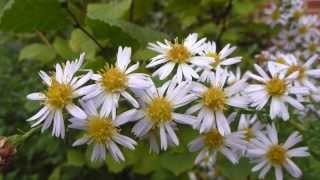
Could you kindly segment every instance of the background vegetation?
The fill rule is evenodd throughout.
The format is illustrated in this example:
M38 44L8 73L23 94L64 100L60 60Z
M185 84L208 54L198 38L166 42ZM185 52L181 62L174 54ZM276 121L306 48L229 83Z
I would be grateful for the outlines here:
M23 134L30 129L29 125L25 120L39 108L39 104L28 102L25 97L29 93L43 88L37 73L40 69L50 70L55 63L78 57L81 51L87 52L86 68L98 69L106 62L112 62L118 45L133 47L133 60L143 63L155 54L145 49L148 42L165 38L172 39L176 37L181 38L192 32L196 32L217 42L219 48L228 43L238 46L237 54L243 57L242 68L250 69L255 60L254 56L267 46L266 42L275 32L258 20L258 16L265 1L253 0L122 0L115 1L105 0L72 0L68 1L48 0L0 0L1 13L0 18L0 134L6 136L17 134ZM124 150L127 161L121 164L115 162L108 156L106 162L96 163L91 163L89 159L90 150L85 147L77 148L70 147L74 140L73 131L67 132L72 135L64 140L51 137L50 132L40 133L35 133L22 144L17 147L17 153L14 157L11 164L0 174L0 179L69 179L150 179L154 180L167 179L187 179L187 172L196 169L193 164L195 155L187 151L186 144L198 134L189 128L185 127L178 132L182 142L180 146L159 155L149 154L147 145L140 141L137 150L132 152ZM309 146L313 155L309 158L297 160L304 173L303 179L320 179L320 173L320 145L320 124L313 115L304 128L309 129L304 134L304 143ZM240 161L240 165L234 166L222 159L218 159L218 171L228 179L255 179L257 175L251 173L248 161ZM280 124L281 136L285 137L294 130L286 124ZM272 172L266 179L273 178Z

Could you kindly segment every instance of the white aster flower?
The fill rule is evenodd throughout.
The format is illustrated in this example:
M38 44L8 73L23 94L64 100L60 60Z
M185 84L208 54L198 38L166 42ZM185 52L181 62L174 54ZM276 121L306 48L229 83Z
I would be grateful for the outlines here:
M159 149L156 137L160 136L160 145L162 150L166 150L169 144L179 145L179 141L174 131L176 123L186 124L191 125L195 122L195 117L188 115L182 114L175 112L177 108L179 108L188 104L196 98L193 95L189 93L191 86L190 82L181 82L177 84L176 80L172 80L165 83L165 84L158 88L154 86L144 91L138 91L140 97L142 101L141 110L138 111L141 115L141 119L133 126L132 132L138 137L148 137L150 141L150 150L155 152L159 152Z
M301 17L298 22L297 25L296 32L299 36L296 37L299 38L304 38L307 40L309 40L311 38L316 38L320 36L320 32L318 28L320 25L320 21L318 17L319 16L313 15L306 15L302 17Z
M205 68L203 67L209 68L209 64L212 62L211 58L205 56L201 56L197 55L201 52L204 43L206 39L204 38L198 40L198 35L195 33L188 35L188 37L180 44L177 39L174 43L165 40L165 43L158 42L154 43L150 43L148 48L160 54L152 58L150 63L147 66L148 68L155 67L159 65L163 65L153 73L153 76L159 76L159 79L162 80L168 77L172 72L177 65L176 75L178 82L182 81L183 79L187 80L198 79L199 76L192 67L193 64L198 67Z
M254 138L255 138L257 133L261 131L264 127L264 125L257 120L257 116L255 115L250 116L252 115L241 114L240 119L238 126L238 131L244 131L244 139L249 142Z
M310 57L317 54L320 55L320 37L316 38L312 38L308 40L304 43L303 42L303 47L304 45L305 51L303 53L304 57Z
M189 151L193 152L200 151L195 160L195 164L200 164L209 160L211 164L216 162L216 157L218 153L222 153L228 160L234 164L238 163L238 159L239 159L237 151L244 151L246 147L246 141L243 140L244 136L243 132L239 131L240 132L227 133L223 135L216 128L212 128L207 132L202 134L191 142L188 144Z
M286 71L279 72L273 63L268 63L268 69L271 75L269 75L259 66L255 64L255 68L259 75L256 75L252 73L248 73L249 77L259 82L258 84L250 84L245 90L247 94L252 101L251 106L256 107L257 110L261 110L270 100L270 116L272 120L277 117L281 117L284 120L288 120L289 116L287 104L288 103L299 110L303 110L304 106L291 95L303 94L307 94L309 89L302 87L292 86L292 81L298 76L298 72L295 72L286 77Z
M211 64L210 64L213 69L224 66L228 66L241 62L241 57L237 56L238 57L227 57L236 50L236 47L235 46L231 47L230 44L227 44L219 53L217 50L216 44L213 40L212 42L207 42L203 47L203 51L200 52L200 55L210 57L212 60ZM203 82L210 82L210 78L213 76L214 72L213 72L209 69L204 69L201 75L200 76L199 80Z
M320 78L320 69L312 69L312 66L319 56L315 55L310 58L304 63L303 63L297 59L294 55L290 54L287 54L282 56L284 62L276 62L275 64L278 66L279 70L283 70L284 71L289 75L290 75L295 72L299 72L295 82L298 86L303 86L308 88L313 91L317 91L316 85L311 81L312 79L316 78Z
M237 82L230 86L225 86L228 78L228 74L226 70L219 68L214 73L209 87L199 83L194 82L192 90L193 94L199 98L198 103L189 108L187 111L188 114L192 114L198 111L198 120L194 127L198 128L202 132L208 131L216 126L221 134L231 133L230 128L226 118L223 112L230 107L246 108L248 103L247 99L239 94L240 91L243 90L247 83L243 79Z
M125 159L118 145L121 145L132 150L134 150L137 143L132 139L126 136L120 134L120 126L130 121L135 121L138 117L137 110L129 110L119 115L113 119L109 116L105 116L101 108L99 113L96 106L92 101L83 102L85 101L80 101L81 105L87 114L87 118L82 118L74 117L68 120L72 123L67 127L71 128L85 131L84 135L73 143L73 146L77 146L85 144L92 144L93 148L91 158L92 161L100 160L104 160L106 155L106 151L107 149L115 161L124 161Z
M75 99L88 93L88 88L82 86L88 81L89 81L93 73L90 71L86 74L82 76L75 76L75 74L80 68L83 63L84 57L84 53L80 55L80 58L73 61L67 61L65 65L56 64L55 68L55 72L50 76L42 70L39 74L44 83L49 88L44 92L38 92L29 94L27 98L31 100L41 101L44 106L40 111L26 121L33 121L38 120L31 126L33 127L38 125L42 123L42 132L47 129L53 124L52 135L58 137L64 138L65 134L65 129L63 115L64 108L72 115L79 118L86 118L86 114L76 105L74 103Z
M288 17L288 16L282 13L282 8L277 6L275 3L270 3L270 5L269 7L265 9L264 13L267 15L266 19L266 23L272 26L273 28L276 25L280 24L281 25L285 25L287 23Z
M274 126L268 126L266 134L260 133L259 132L257 136L250 144L247 151L248 155L256 165L252 169L253 173L260 170L259 178L264 178L271 168L274 167L275 171L275 175L277 180L283 180L283 173L282 169L285 168L292 176L297 178L301 176L302 174L301 170L297 166L290 158L297 157L305 157L310 155L307 151L309 148L305 147L292 148L293 146L302 141L302 136L297 132L292 133L288 138L284 144L279 144L277 132Z
M150 77L148 75L141 73L133 73L133 71L137 70L139 66L139 62L129 67L128 66L131 61L131 48L127 47L123 48L119 46L117 56L117 60L115 66L107 66L98 73L93 76L93 78L96 82L95 84L88 86L91 91L82 98L85 100L93 100L98 106L102 105L101 112L105 115L109 115L111 112L113 119L116 115L116 110L118 106L118 102L120 97L121 96L134 106L132 107L138 108L139 105L135 98L131 95L128 90L137 89L143 89L147 88L152 85Z

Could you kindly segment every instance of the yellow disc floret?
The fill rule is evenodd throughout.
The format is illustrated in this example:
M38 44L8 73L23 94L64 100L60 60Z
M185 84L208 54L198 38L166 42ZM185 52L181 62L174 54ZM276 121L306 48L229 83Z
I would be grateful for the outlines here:
M212 149L219 149L224 143L224 138L219 132L217 129L212 129L212 130L205 134L204 135L204 141L207 146Z
M68 104L72 102L72 87L68 84L63 84L58 82L57 80L53 79L51 85L48 89L46 93L45 93L47 98L47 102L51 107L60 109L65 107Z
M270 96L281 96L285 93L287 89L287 85L285 81L276 77L274 78L270 79L272 80L267 81L266 85L266 89Z
M102 77L101 82L102 86L105 90L106 91L111 92L115 92L126 88L127 86L127 81L128 81L127 77L125 73L119 69L115 67L105 67L100 73L100 74Z
M292 66L288 68L287 73L288 74L289 74L293 73L297 71L299 72L298 79L300 80L304 78L305 76L305 68L302 67L297 65L292 65Z
M281 146L279 145L274 145L270 146L266 154L266 157L269 162L274 165L282 165L284 164L287 157L287 150Z
M203 104L209 108L215 111L222 110L225 108L226 98L224 91L221 88L217 87L212 87L210 88L209 88L203 93L202 98Z
M220 55L215 52L211 52L207 53L207 55L208 57L212 57L213 59L213 63L211 64L214 68L218 66L220 63L221 62Z
M146 110L146 112L151 121L157 125L161 124L162 123L167 122L172 120L172 106L168 100L167 100L163 97L157 97L152 100L152 101L149 105L149 106Z
M244 132L245 138L246 139L244 140L249 141L253 138L254 138L254 134L252 130L252 128L248 127L244 129L243 129L245 133Z
M174 62L179 64L188 62L190 57L191 57L191 53L188 50L183 44L175 43L174 43L171 48L167 53L167 57L168 57L170 61Z
M96 116L92 116L94 117L89 117L87 127L87 132L89 137L92 138L95 143L100 144L106 143L108 141L120 130L116 127L114 125L111 118L103 118Z

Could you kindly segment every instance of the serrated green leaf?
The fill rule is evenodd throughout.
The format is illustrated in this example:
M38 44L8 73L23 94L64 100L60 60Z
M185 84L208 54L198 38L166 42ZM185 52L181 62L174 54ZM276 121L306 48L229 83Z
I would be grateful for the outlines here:
M60 6L59 2L56 0L10 0L5 6L0 17L0 29L4 31L17 32L17 33L24 32L32 32L36 30L44 31L49 30L56 30L64 27L67 23L66 17L63 10Z
M97 23L98 22L94 23L92 22L99 21L100 21L111 27L115 27L121 30L117 33L129 35L132 39L133 39L144 45L151 41L159 40L164 38L167 36L163 33L161 33L154 30L152 30L146 27L142 27L137 25L120 19L116 16L115 17L111 16L106 16L105 13L106 12L110 11L110 6L109 6L102 4L90 4L92 5L88 5L87 12L87 16L88 20L87 21L90 26ZM109 34L108 38L112 38L113 34ZM101 7L105 7L102 10ZM107 28L109 27L104 27Z
M54 59L56 55L55 51L51 48L43 44L37 43L33 44L32 44L25 47L20 51L19 58L21 60L26 59L30 59L44 61L49 61Z
M84 154L76 150L68 150L67 155L67 163L68 165L77 166L82 166L85 162L85 156L83 155Z

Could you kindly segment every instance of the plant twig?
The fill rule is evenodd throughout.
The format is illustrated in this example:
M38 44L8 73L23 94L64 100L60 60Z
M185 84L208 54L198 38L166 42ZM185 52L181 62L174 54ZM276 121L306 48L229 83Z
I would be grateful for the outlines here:
M104 57L108 57L105 52L106 48L104 48L104 46L98 42L98 40L89 32L82 26L80 22L75 15L71 10L69 7L67 2L63 2L65 3L62 3L62 6L66 11L70 17L71 17L72 21L74 27L79 29L85 34L100 48L102 52L102 54Z
M233 5L233 0L229 0L227 5L226 6L224 10L221 14L218 20L218 23L221 23L221 27L217 36L216 41L216 42L219 47L221 39L227 27L227 18L231 12Z
M132 0L131 3L129 11L129 21L132 22L134 21L134 10L135 2L136 1Z
M52 48L52 46L47 38L44 34L43 32L36 30L37 37L38 36L41 40L42 42L43 40L43 44L44 43L50 48Z

